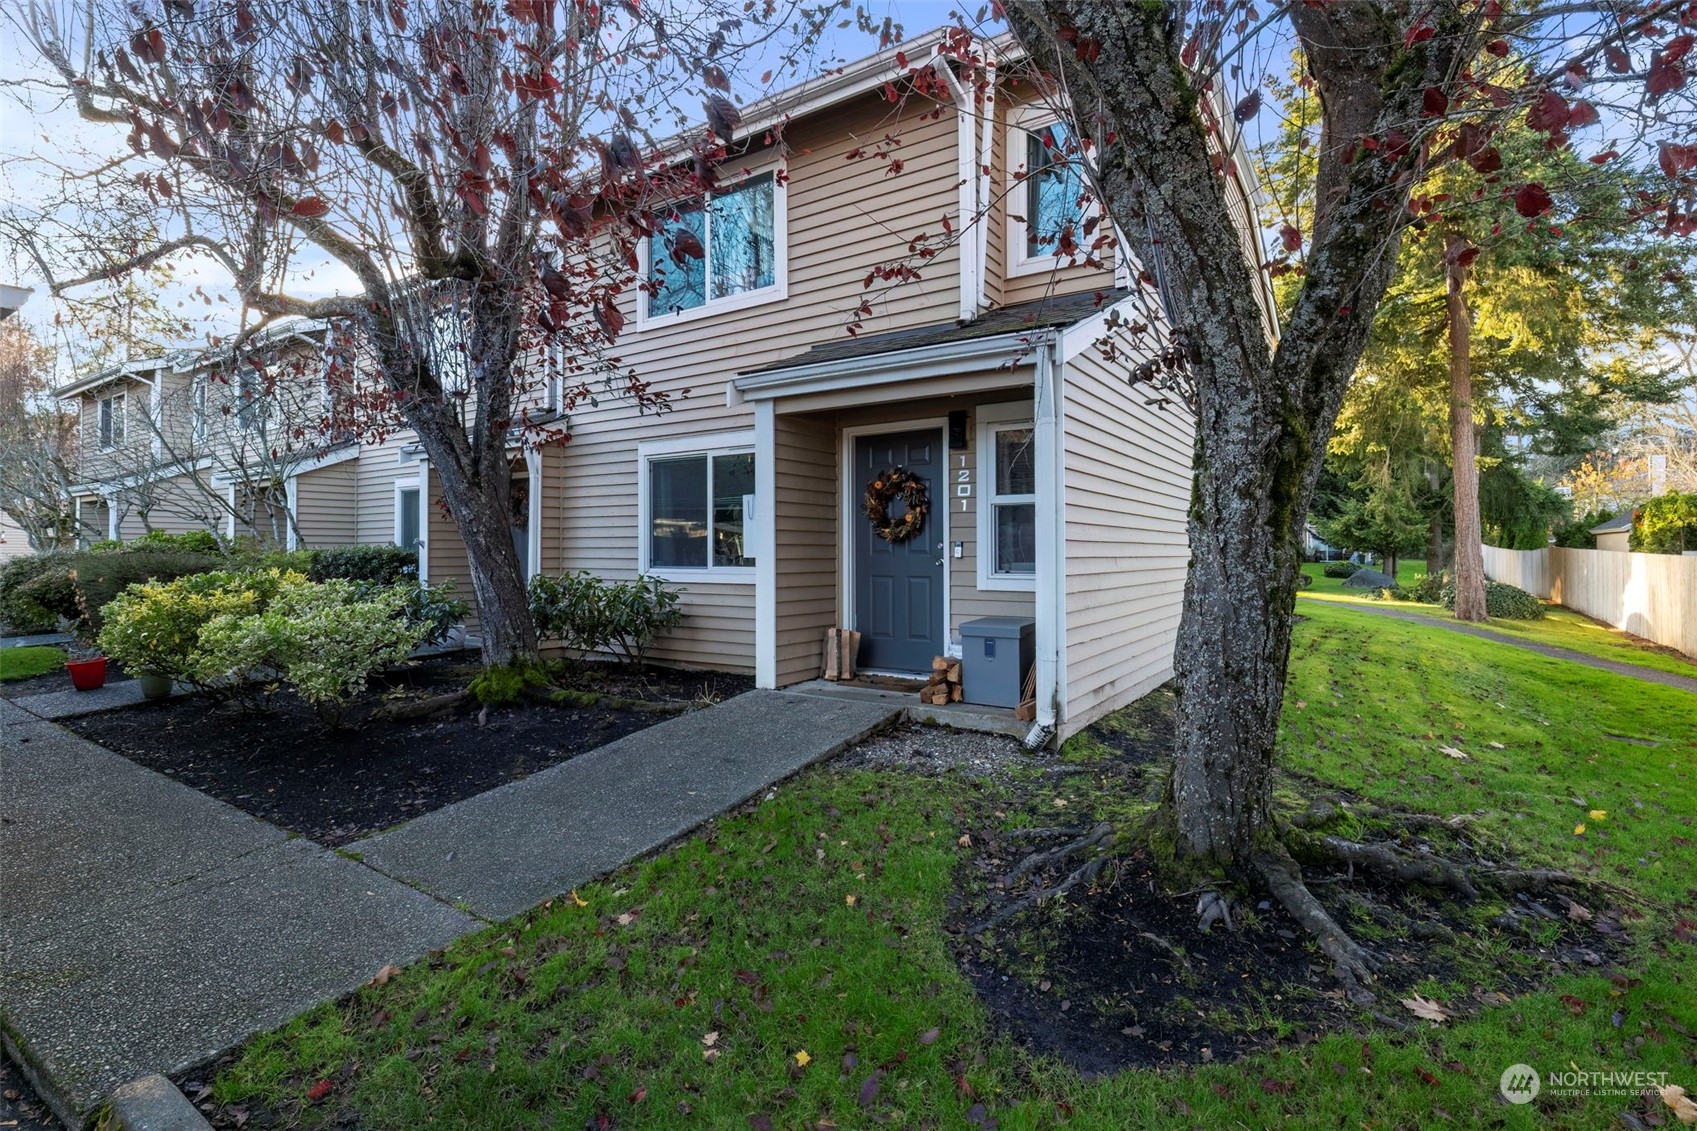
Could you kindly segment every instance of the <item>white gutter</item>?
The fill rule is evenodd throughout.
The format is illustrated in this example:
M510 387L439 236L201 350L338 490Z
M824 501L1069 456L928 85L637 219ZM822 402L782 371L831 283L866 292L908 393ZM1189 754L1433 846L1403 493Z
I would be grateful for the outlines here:
M1035 352L1054 338L1054 332L1047 328L962 341L948 341L927 346L796 366L774 371L746 373L735 378L734 383L747 399L755 401L777 397L901 382L989 369L1010 369L1030 363Z
M754 403L756 509L754 539L755 581L755 682L759 689L776 689L777 627L776 623L777 581L775 403L768 399Z
M990 206L993 194L991 171L994 155L994 140L996 120L996 105L997 63L994 42L986 44L985 61L987 80L985 93L980 113L980 155L978 161L977 208L975 212L977 219L977 256L980 267L976 300L980 310L988 304L988 235Z
M954 236L959 259L959 321L966 322L976 318L979 308L979 296L983 290L982 269L975 220L978 214L976 163L977 151L972 113L973 105L972 95L955 73L948 58L940 55L933 63L933 69L946 84L956 108L957 132L958 231Z

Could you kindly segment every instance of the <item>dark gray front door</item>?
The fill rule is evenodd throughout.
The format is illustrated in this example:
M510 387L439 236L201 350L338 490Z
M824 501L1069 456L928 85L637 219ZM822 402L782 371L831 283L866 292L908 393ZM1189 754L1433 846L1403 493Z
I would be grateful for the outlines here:
M854 575L855 579L854 628L862 633L857 666L869 670L899 672L929 672L932 659L944 651L943 600L944 576L941 513L948 503L937 483L947 469L941 429L857 437L855 447ZM926 480L933 505L919 533L904 543L887 543L875 533L858 504L865 487L880 473L899 465ZM906 510L899 501L890 507L891 517L898 517Z

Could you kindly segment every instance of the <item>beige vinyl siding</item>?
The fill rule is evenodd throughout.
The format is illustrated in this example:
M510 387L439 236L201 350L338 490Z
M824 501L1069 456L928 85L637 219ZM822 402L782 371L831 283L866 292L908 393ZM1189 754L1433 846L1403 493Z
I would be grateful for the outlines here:
M838 434L830 420L782 416L775 420L776 503L776 572L777 686L784 686L820 675L823 659L823 640L826 629L839 626L837 614L838 559L836 555L839 489Z
M151 483L144 489L132 489L118 492L119 537L126 541L141 537L151 529L173 534L204 530L222 534L226 531L227 511L220 502L209 497L208 490L221 490L211 486L211 470L202 470L198 481L187 475L174 476ZM145 517L139 508L142 504L147 506Z
M727 385L739 371L801 353L813 343L840 340L861 298L870 296L875 312L863 322L862 334L948 321L958 314L958 251L952 249L923 264L921 278L884 292L862 286L868 271L905 256L909 240L922 231L940 232L943 215L959 216L957 133L953 114L922 121L931 104L911 101L895 107L872 97L792 125L787 132L787 298L724 313L637 323L634 293L624 299L628 324L618 344L622 362L669 399L666 411L642 413L623 395L601 395L599 405L581 404L570 409L572 439L560 449L558 478L546 484L545 507L558 510L558 526L545 521L545 537L559 544L558 570L584 569L606 578L632 578L638 566L637 452L639 442L753 429L752 406L727 404ZM654 647L661 662L753 670L753 584L702 582L686 587L684 627ZM878 142L886 133L900 133L903 171L892 176L881 159L847 160L849 150ZM754 155L736 166L760 170L770 159Z
M413 439L413 432L406 430L387 438L381 443L362 447L359 457L353 462L355 481L355 539L358 543L376 545L393 543L395 528L395 483L400 480L417 480L420 464L400 462L401 449Z
M6 561L19 557L31 556L35 552L31 547L26 533L8 514L0 513L0 562Z
M359 542L358 501L359 459L351 459L299 475L295 479L296 524L302 548L350 545Z
M1126 384L1118 370L1087 350L1065 364L1063 425L1066 559L1066 688L1065 731L1069 734L1170 679L1188 557L1186 516L1190 498L1193 419L1182 407L1151 408Z
M429 583L436 585L451 581L459 598L467 603L468 609L466 620L468 631L475 632L477 623L476 600L464 545L452 520L442 502L441 480L433 470L427 475L422 475L425 504L424 521ZM393 542L393 504L392 481L389 507L390 521L389 535L382 541Z

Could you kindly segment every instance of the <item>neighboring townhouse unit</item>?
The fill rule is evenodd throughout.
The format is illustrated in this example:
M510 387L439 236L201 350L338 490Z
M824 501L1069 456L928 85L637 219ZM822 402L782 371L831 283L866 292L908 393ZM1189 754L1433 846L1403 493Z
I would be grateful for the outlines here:
M399 541L419 545L418 472L404 456L409 436L401 434L370 444L329 431L333 391L326 372L323 323L290 319L245 342L239 356L228 348L176 353L109 367L57 390L60 401L77 407L81 419L80 481L73 489L82 542L138 537L149 530L205 530L291 548Z
M1096 347L1113 311L1148 302L1129 290L1139 271L1113 254L1102 268L1068 264L1048 237L1079 198L1078 176L1048 158L1068 136L1026 88L1002 82L984 107L928 38L902 45L907 60L931 59L957 91L954 101L884 96L908 76L895 48L749 109L711 200L680 201L670 229L648 240L642 266L653 286L627 297L619 358L671 399L667 413L646 415L615 397L571 410L568 442L515 456L518 540L530 571L586 570L609 579L655 574L683 588L687 621L650 650L661 663L750 671L760 687L781 687L819 676L827 629L859 629L862 669L896 673L929 671L934 655L960 652L962 623L991 615L1034 621L1038 720L1066 735L1169 679L1185 575L1194 421L1187 409L1127 386L1127 360L1105 361ZM926 481L932 508L919 537L892 544L876 536L861 507L867 484L898 465ZM423 461L428 576L466 583L465 553ZM903 260L914 237L946 230L961 236L920 266L920 277L884 291L866 282L879 266ZM1259 261L1248 171L1229 160L1248 255ZM707 253L675 262L667 250L680 227ZM847 328L866 295L873 307Z

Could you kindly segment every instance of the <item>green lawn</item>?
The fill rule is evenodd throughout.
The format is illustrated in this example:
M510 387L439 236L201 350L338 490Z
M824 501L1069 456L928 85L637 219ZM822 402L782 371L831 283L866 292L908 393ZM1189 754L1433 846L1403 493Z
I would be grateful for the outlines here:
M61 669L65 661L65 654L60 648L45 646L0 648L0 682L6 682L27 679Z
M1321 784L1446 815L1480 810L1484 838L1524 861L1555 864L1630 887L1647 902L1625 976L1587 969L1441 1026L1388 1030L1371 1019L1233 1063L1181 1070L1132 1070L1095 1082L989 1032L985 1011L952 962L942 927L962 832L997 806L997 792L961 781L817 768L782 786L771 799L664 854L455 946L449 952L255 1041L213 1081L227 1121L241 1105L258 1105L306 1127L581 1128L979 1127L986 1112L1005 1130L1050 1127L1603 1127L1639 1100L1543 1096L1527 1109L1497 1099L1498 1074L1517 1061L1548 1069L1660 1071L1696 1093L1697 996L1689 987L1697 946L1672 936L1672 914L1696 919L1697 701L1689 694L1431 628L1313 601L1296 630L1283 736L1284 792ZM1423 986L1428 997L1461 1003L1490 988L1488 952L1459 981Z
M1697 662L1674 650L1639 641L1618 630L1562 606L1546 605L1546 617L1533 621L1494 618L1483 626L1514 638L1573 650L1587 655L1697 678ZM1344 589L1342 579L1323 577L1321 563L1310 563L1303 568L1315 580L1311 588L1299 592L1301 596L1320 600L1354 602L1401 609L1447 620L1449 611L1439 606L1395 600L1377 600L1357 590ZM1403 562L1397 576L1405 587L1426 571L1424 561Z

